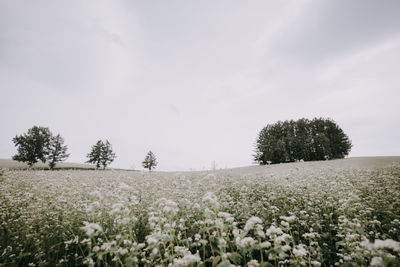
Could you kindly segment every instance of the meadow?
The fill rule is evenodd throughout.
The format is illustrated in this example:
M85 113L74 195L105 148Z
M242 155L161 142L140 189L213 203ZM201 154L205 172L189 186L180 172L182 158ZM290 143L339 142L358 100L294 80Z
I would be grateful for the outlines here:
M356 158L340 160L293 163L199 172L140 172L112 170L99 171L89 170L59 170L55 171L3 169L0 179L0 266L250 266L400 266L400 157Z

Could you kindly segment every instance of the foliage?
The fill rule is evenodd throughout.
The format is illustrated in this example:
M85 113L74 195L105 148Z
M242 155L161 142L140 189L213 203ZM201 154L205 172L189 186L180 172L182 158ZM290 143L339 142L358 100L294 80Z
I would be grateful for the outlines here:
M67 154L67 145L64 145L64 138L59 134L55 136L51 136L49 146L46 158L49 163L49 167L53 170L56 165L57 162L63 161L69 157L69 154Z
M52 134L48 128L44 127L35 126L31 128L27 132L19 136L18 135L13 138L13 142L17 148L17 154L13 156L14 160L27 163L31 167L39 161L45 162L49 147Z
M344 158L349 153L352 146L348 137L338 125L332 119L314 118L313 120L301 119L294 121L286 121L268 125L260 131L256 144L256 149L254 157L255 161L260 164L264 165L270 162L272 163L293 162L299 160L303 160L307 161L316 160Z
M144 168L148 168L149 170L150 171L157 166L158 163L155 155L150 151L149 151L146 156L144 162L143 160L142 165Z
M104 142L100 140L98 140L96 144L92 147L91 152L86 156L90 159L86 162L89 163L95 164L97 169L101 167L102 165L104 170L116 157L115 153L113 152L112 147L108 140Z
M54 136L49 129L50 128L35 126L27 130L29 131L22 135L14 137L13 140L14 143L17 148L17 154L13 156L13 159L18 161L25 162L31 167L36 163L40 161L44 163L47 161L49 162L50 169L54 169L56 163L65 160L70 155L66 153L68 147L64 144L64 140L60 134Z
M383 266L398 266L400 262L400 165L398 160L392 165L365 162L357 167L355 160L324 162L312 162L305 164L276 165L265 168L256 168L246 173L221 171L206 175L202 172L182 174L170 173L156 173L145 176L135 172L115 171L106 173L94 171L61 171L57 172L27 171L8 171L0 185L0 266L170 266L293 266L367 266L379 263Z

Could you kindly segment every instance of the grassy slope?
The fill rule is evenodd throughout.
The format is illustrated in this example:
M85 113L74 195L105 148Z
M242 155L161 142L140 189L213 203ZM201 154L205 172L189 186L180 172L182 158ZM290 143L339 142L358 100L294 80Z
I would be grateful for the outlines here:
M399 241L398 230L400 157L364 157L338 160L280 164L265 166L252 166L214 171L186 172L130 172L118 170L96 171L65 170L61 171L27 171L13 170L5 171L0 184L0 218L3 222L0 232L0 267L2 261L11 266L25 266L32 262L38 265L54 265L63 261L67 265L82 265L87 255L93 255L94 259L103 252L98 253L82 243L87 236L81 231L85 221L96 223L103 228L104 244L114 241L122 248L122 238L145 244L145 250L139 249L136 243L132 244L133 251L121 256L121 261L128 262L128 256L136 255L136 251L146 254L150 265L162 264L158 258L152 256L152 245L145 241L146 236L160 236L157 229L164 229L164 221L155 221L161 224L161 228L150 228L148 221L150 212L176 225L184 219L186 229L182 233L189 236L191 245L197 232L209 243L214 242L214 247L204 245L200 253L202 260L209 259L207 266L211 266L213 250L221 254L223 250L209 233L221 229L220 221L216 216L205 212L208 208L215 208L212 201L216 195L219 211L231 213L237 226L224 221L223 230L230 232L223 238L239 258L237 266L245 266L255 255L260 262L258 246L241 247L233 237L233 229L243 230L252 216L257 216L266 230L274 225L282 228L294 241L288 243L292 266L300 259L294 257L292 252L298 244L304 244L309 252L310 257L325 266L343 263L343 258L353 266L368 266L373 256L380 255L381 251L371 254L368 248L360 244L366 236L371 241L378 239ZM266 250L264 259L281 249L281 243L275 243L275 237L268 236L260 241L269 240L274 246L273 250ZM296 219L287 226L282 227L282 216L295 215ZM168 245L171 239L177 241L177 236L168 231L161 235L167 237L161 241ZM111 255L103 257L99 265L113 264ZM171 215L166 207L179 206L179 213ZM303 234L316 233L313 244ZM259 238L252 232L248 232L245 238ZM187 245L189 238L175 244L180 246ZM125 218L136 218L127 224L121 220ZM79 236L80 243L70 243ZM118 213L114 211L119 204L122 208ZM213 193L204 201L207 192ZM173 257L181 257L172 250ZM394 264L400 262L397 254ZM200 224L212 218L211 222ZM195 254L196 246L191 252Z
M29 168L27 164L10 159L0 159L0 168L17 169L22 169ZM90 165L84 164L64 162L60 163L57 163L56 168L57 169L93 169L94 167ZM42 163L41 162L34 165L35 170L37 168L39 169L48 168L48 164Z
M344 159L340 160L322 161L277 164L268 166L261 166L257 165L242 167L232 168L217 170L218 173L234 174L239 175L255 175L264 173L266 169L274 173L286 172L285 170L298 166L333 167L358 168L377 168L389 165L394 162L400 162L400 156L388 156L386 157L357 157ZM24 163L15 161L11 159L0 159L0 168L17 169L23 169L28 168L28 165ZM56 169L93 169L93 165L65 162L57 163ZM179 174L181 173L190 174L188 173L199 174L203 173L206 174L214 171L186 171L184 172L160 172L163 173ZM48 164L40 163L34 164L34 168L42 169L48 167ZM159 173L156 170L155 173Z

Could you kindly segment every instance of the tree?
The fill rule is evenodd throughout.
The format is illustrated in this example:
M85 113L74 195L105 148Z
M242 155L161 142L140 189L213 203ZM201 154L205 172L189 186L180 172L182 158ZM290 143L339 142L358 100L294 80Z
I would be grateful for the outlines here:
M67 152L67 145L64 145L64 138L59 134L51 137L46 158L49 163L49 166L52 171L56 165L57 162L63 161L69 157L69 154L65 153Z
M313 160L317 160L343 158L348 155L352 146L348 137L338 125L332 119L315 118L311 121L303 118L296 121L286 121L268 125L261 130L255 145L255 153L253 156L256 162L263 165L271 163L291 162L302 159L306 161Z
M86 155L89 159L86 163L91 163L96 165L96 169L100 168L102 165L104 170L116 157L115 153L112 150L112 149L111 145L107 139L105 143L103 141L99 140L98 140L96 144L92 146L91 152Z
M103 167L104 170L108 164L109 165L112 161L113 162L116 157L115 153L113 152L112 147L108 140L106 140L101 149L101 163Z
M17 154L12 157L15 161L25 162L31 167L39 161L45 162L49 150L51 137L52 135L49 129L50 128L35 126L27 130L29 131L19 136L18 135L13 138L13 142L17 148Z
M146 156L144 162L143 160L142 165L144 168L148 168L149 170L150 171L157 166L158 162L157 163L156 156L150 151L149 151Z

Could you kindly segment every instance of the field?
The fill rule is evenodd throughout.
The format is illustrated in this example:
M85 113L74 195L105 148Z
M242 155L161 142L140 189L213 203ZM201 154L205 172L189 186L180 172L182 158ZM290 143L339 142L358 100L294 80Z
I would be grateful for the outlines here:
M356 158L329 161L292 163L267 166L256 166L215 171L170 173L156 172L149 173L112 170L101 171L83 170L19 170L7 169L0 174L0 266L79 266L85 264L91 266L277 266L285 265L304 266L400 266L400 157L384 157L379 158Z
M29 166L25 163L9 159L0 159L0 168L11 169L29 169ZM95 169L92 165L75 163L61 162L57 163L55 169ZM34 164L33 169L37 170L38 169L49 169L49 165L46 163L39 162L39 163Z

